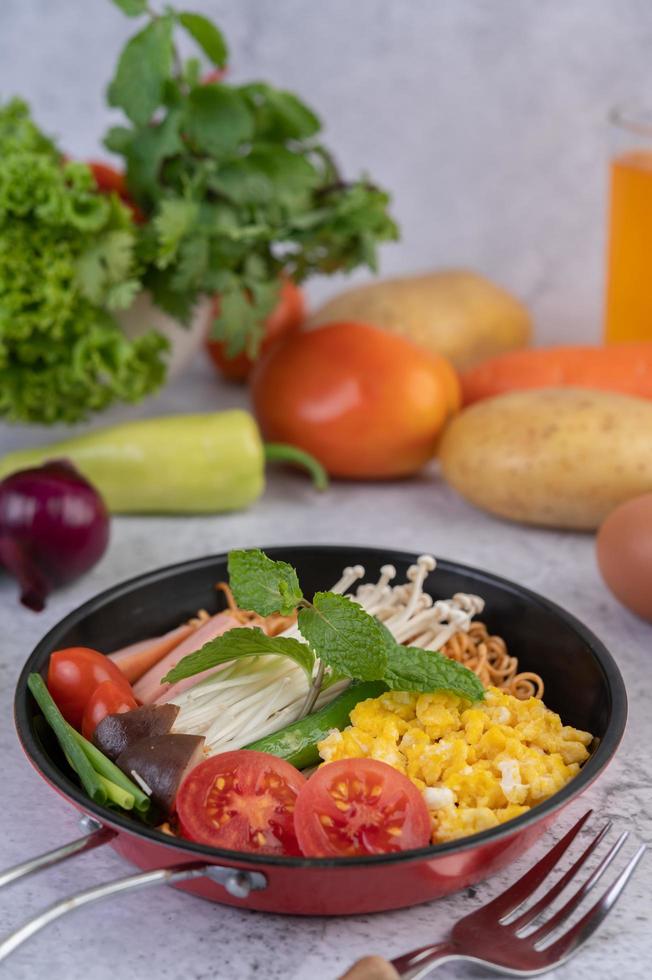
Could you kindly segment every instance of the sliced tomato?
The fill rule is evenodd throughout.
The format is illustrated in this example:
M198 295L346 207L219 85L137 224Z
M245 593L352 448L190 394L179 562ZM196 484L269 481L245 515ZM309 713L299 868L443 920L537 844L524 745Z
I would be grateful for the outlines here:
M91 695L84 710L81 730L83 735L86 739L91 740L97 726L106 716L126 712L138 707L138 703L131 692L127 692L113 680L106 680L99 684Z
M249 750L237 750L214 756L195 767L181 784L176 799L176 807L182 836L206 845L240 851L250 851L271 854L300 854L294 828L294 810L296 798L306 781L301 773L286 761L266 753Z
M54 652L50 657L47 684L49 691L64 717L73 727L80 729L85 708L97 687L106 680L112 680L125 694L133 697L131 685L116 665L107 657L91 648L79 647L71 647Z
M387 764L373 759L356 758L337 761L324 765L308 780L298 797L295 809L295 828L302 854L313 857L344 857L388 853L423 847L429 843L431 830L429 813L423 797L415 785L405 776Z

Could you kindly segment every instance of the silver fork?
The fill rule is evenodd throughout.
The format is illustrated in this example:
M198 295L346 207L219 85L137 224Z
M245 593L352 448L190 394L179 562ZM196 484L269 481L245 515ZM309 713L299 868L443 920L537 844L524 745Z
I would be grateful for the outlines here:
M574 880L582 867L610 830L611 822L606 823L562 877L531 907L524 908L527 901L553 869L588 819L592 811L588 811L544 857L509 888L487 904L456 923L447 941L422 947L389 961L376 957L367 957L358 962L339 980L420 980L441 964L454 960L466 960L511 976L536 976L559 966L575 955L606 917L621 894L646 850L646 846L642 845L600 899L572 926L546 945L545 940L568 923L572 913L600 879L627 839L629 832L623 832L588 877L555 913L526 933L526 927L549 909L556 898Z

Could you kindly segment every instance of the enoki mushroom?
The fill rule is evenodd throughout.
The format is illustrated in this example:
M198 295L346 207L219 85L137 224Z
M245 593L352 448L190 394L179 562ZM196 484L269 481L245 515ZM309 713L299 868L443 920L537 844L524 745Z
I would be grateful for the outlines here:
M423 590L427 576L436 566L435 558L424 554L408 569L405 582L392 586L397 573L393 565L384 565L377 583L361 583L348 596L381 621L400 643L442 652L473 670L485 685L493 685L521 699L543 695L543 683L539 675L528 672L518 673L518 659L509 655L503 638L490 635L484 623L475 619L484 609L484 599L474 594L457 593L450 598L435 600ZM181 708L175 724L175 730L206 736L206 751L211 754L241 747L296 721L301 715L310 685L303 670L292 661L273 655L265 655L243 661L236 661L187 690L174 700ZM302 641L294 617L261 617L238 608L227 584L220 583L218 588L224 592L228 606L243 625L260 625L268 635L291 636ZM345 594L365 576L364 567L357 565L345 569L332 591ZM348 681L341 681L321 691L313 707L318 708L328 703L347 686Z

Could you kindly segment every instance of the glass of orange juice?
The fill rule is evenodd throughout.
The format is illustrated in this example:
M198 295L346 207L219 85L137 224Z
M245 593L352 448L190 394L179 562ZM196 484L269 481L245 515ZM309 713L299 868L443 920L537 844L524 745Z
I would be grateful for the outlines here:
M611 161L609 229L605 329L606 342L652 340L652 111L629 112L614 110L610 115L617 141L616 153Z

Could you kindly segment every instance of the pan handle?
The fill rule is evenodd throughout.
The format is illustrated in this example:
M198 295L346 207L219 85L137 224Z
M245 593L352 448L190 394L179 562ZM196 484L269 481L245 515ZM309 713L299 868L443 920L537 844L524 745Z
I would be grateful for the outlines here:
M93 849L106 843L116 835L115 831L107 827L102 826L98 821L85 814L80 820L81 829L87 831L85 835L57 848L47 852L0 872L0 888L11 883L41 870L60 863L76 855Z
M222 885L234 897L245 898L253 890L263 890L267 884L266 876L259 872L252 872L217 865L187 864L142 872L86 889L51 905L41 913L29 920L0 942L0 961L4 960L20 945L47 925L73 910L112 896L161 884L174 884L207 876Z

